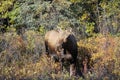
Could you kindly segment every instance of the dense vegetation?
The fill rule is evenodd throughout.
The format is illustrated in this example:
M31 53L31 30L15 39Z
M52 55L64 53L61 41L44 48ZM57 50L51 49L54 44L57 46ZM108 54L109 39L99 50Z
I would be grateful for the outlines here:
M0 0L0 79L40 79L44 80L57 79L69 79L73 79L75 78L70 78L69 73L65 70L63 74L59 73L56 73L55 69L59 69L59 63L54 64L51 60L51 63L49 59L44 55L41 54L44 53L44 34L49 30L55 29L59 27L63 29L64 30L65 29L72 28L73 32L76 36L78 42L79 52L79 63L80 65L81 66L82 62L86 56L89 56L90 60L89 65L89 70L85 75L84 73L85 79L102 80L119 80L120 78L120 40L120 5L120 1L118 0ZM81 76L79 79L82 80ZM80 67L81 70L83 69Z

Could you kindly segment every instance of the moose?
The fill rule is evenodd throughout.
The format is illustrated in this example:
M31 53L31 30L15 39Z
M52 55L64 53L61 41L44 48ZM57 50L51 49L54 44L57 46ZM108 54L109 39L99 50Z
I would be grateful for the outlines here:
M46 55L48 55L54 58L58 57L57 58L58 60L61 64L61 67L64 67L63 66L64 61L66 61L70 63L70 76L76 76L77 72L77 54L78 56L77 42L75 37L71 31L65 30L64 31L60 29L61 30L54 30L48 31L45 35L45 41ZM60 68L62 69L64 68Z

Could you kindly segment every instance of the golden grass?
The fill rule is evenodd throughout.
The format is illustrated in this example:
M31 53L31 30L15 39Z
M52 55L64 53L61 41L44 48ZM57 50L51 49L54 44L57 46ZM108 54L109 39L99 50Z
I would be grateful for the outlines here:
M31 31L25 33L25 39L22 38L18 35L14 33L6 33L6 35L0 35L0 44L2 44L2 46L0 46L0 79L34 79L51 80L49 79L55 80L53 79L62 80L68 80L72 79L75 80L75 78L73 78L69 76L69 72L65 71L64 72L60 72L60 63L55 63L49 58L45 55L42 49L44 49L43 42L43 40L39 34L35 32L31 32ZM119 80L120 74L120 52L120 37L113 36L109 35L105 36L103 35L100 35L86 39L82 40L81 39L78 43L79 54L78 56L80 69L82 70L83 69L81 66L82 62L87 55L90 59L89 60L89 70L87 74L83 74L85 75L85 79L100 79L107 80L105 79ZM82 80L82 78L81 77L77 78L77 79Z

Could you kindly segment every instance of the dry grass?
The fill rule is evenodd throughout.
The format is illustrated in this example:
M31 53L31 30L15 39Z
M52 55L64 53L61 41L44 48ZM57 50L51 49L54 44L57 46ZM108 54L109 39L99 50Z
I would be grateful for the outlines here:
M31 31L27 31L22 38L21 36L20 36L13 32L14 33L5 33L4 35L0 35L0 79L26 79L45 80L52 80L56 79L57 80L77 80L73 77L71 77L70 78L69 73L66 69L63 70L65 71L61 73L60 70L60 63L55 63L49 58L45 55L41 54L44 52L43 37L37 32ZM78 42L79 50L79 57L78 55L79 63L79 69L83 71L82 65L83 67L83 62L86 56L87 56L89 60L88 67L89 68L87 73L85 74L84 75L87 80L93 79L94 80L110 80L108 79L115 80L119 80L120 74L120 50L120 38L115 36L107 35L108 36L99 35L96 37L92 37L87 39L81 40ZM76 79L82 80L82 78L80 77Z
M109 35L98 35L97 37L93 37L85 40L81 40L78 44L81 48L81 46L86 48L87 50L84 49L83 52L80 53L86 54L84 53L88 53L88 55L91 55L90 66L91 67L90 70L92 73L88 74L90 73L86 74L87 79L88 78L96 79L105 80L103 79L107 80L105 79L110 80L119 80L120 78L120 57L119 59L120 55L120 37L113 36Z

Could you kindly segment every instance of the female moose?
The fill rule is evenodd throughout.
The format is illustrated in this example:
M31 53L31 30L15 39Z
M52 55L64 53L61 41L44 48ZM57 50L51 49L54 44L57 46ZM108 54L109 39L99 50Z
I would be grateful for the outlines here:
M66 30L67 31L59 30L50 30L52 31L48 31L45 36L45 42L46 54L49 55L53 56L57 56L60 62L61 62L61 66L63 64L64 60L68 61L70 64L70 76L75 76L77 71L76 70L77 64L76 66L77 60L78 51L77 46L77 42L73 34L70 32Z

